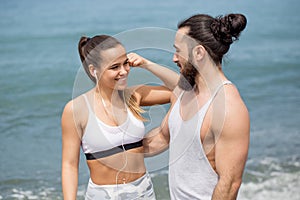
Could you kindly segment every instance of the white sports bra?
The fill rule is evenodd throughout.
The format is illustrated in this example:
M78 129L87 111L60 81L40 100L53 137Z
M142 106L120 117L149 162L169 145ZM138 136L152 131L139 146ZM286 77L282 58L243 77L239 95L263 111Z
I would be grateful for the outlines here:
M87 105L89 112L87 124L84 133L82 137L81 145L84 152L87 160L97 159L109 156L123 151L123 146L125 150L139 147L143 145L142 140L145 135L145 128L144 123L136 118L127 107L127 117L126 121L122 124L118 126L111 126L106 124L99 119L92 110L87 98L85 94L83 96Z

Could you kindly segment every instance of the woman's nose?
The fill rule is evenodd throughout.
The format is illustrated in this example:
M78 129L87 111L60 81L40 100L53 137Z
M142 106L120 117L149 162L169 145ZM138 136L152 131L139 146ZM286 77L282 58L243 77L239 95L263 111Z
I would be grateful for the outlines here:
M126 65L123 65L120 70L120 74L122 75L126 75L130 69L130 67Z

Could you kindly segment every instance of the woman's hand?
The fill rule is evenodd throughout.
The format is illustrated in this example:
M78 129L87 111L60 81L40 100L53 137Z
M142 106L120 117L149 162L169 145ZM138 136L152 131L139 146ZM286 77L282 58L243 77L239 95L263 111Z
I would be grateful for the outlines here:
M144 67L144 66L152 63L150 61L135 53L130 53L128 54L127 55L128 61L130 66L135 67L139 66L140 67Z
M165 86L171 90L171 91L174 90L177 85L179 78L179 74L178 74L170 69L169 69L144 58L141 56L135 53L129 53L128 55L127 53L128 62L130 66L135 67L139 66L139 67L147 70L156 76L164 82Z

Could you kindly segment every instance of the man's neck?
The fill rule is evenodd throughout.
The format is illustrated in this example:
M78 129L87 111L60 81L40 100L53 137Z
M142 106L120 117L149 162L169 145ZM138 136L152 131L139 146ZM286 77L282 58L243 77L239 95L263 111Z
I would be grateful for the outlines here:
M212 65L214 64L209 64L196 76L196 81L195 79L196 85L196 93L211 93L215 91L218 86L222 84L222 82L226 80L226 78L220 66Z

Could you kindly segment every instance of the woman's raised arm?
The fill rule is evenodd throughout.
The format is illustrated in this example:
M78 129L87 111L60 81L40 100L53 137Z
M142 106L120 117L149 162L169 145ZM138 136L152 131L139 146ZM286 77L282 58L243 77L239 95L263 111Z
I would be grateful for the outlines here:
M179 74L178 74L175 72L166 67L164 67L153 62L144 58L141 56L135 53L130 53L127 55L129 64L134 67L138 67L143 68L151 72L152 73L164 82L165 86L171 90L172 92L177 85L179 78Z

